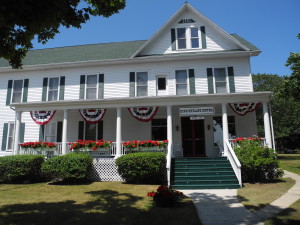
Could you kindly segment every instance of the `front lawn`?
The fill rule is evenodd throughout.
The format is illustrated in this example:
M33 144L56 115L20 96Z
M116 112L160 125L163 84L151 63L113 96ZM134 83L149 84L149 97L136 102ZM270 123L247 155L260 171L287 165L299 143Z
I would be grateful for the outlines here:
M91 184L79 185L51 185L44 183L20 185L0 185L0 224L28 225L69 224L75 225L106 224L118 225L125 224L135 225L166 224L178 225L185 224L201 224L198 218L196 210L191 200L187 198L179 205L172 208L164 208L154 207L151 202L151 198L146 196L148 192L156 190L158 185L134 185L124 184L120 182L96 182Z
M280 167L285 170L287 170L289 171L297 174L300 175L300 154L280 154L279 153L278 158L280 162Z

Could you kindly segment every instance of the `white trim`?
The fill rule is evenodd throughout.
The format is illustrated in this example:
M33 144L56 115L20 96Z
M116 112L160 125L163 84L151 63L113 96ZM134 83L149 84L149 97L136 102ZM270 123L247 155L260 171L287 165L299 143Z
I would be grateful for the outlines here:
M84 75L85 77L84 92L84 99L87 99L87 88L88 90L87 85L87 80L88 76L96 76L96 91L95 96L96 94L95 98L91 98L94 99L98 99L99 85L98 86L99 80L99 74L88 74Z
M225 69L225 73L226 85L226 90L227 92L225 93L230 93L229 81L228 72L228 66L214 66L216 67L212 67L213 77L214 93L217 93L215 76L215 71L213 70L218 69Z
M147 86L146 84L147 88L147 94L144 96L149 96L149 71L147 70L143 71L139 71L135 72L135 96L138 97L145 97L143 96L138 96L137 91L138 87L137 76L138 73L146 73L147 75ZM139 87L145 87L145 85L139 85Z
M60 78L62 77L58 76L60 77L54 76L56 77L45 77L48 79L47 84L46 99L46 101L49 101L49 93L50 79L52 79L57 78L58 80L57 95L57 99L53 101L57 101L59 100L60 90Z
M174 71L175 83L175 95L177 96L181 96L183 95L178 95L177 92L177 82L176 75L176 71L186 71L186 75L187 79L186 78L187 86L187 94L185 95L190 95L190 87L189 83L190 85L189 78L189 68L185 68L181 69L180 68L176 68ZM179 83L182 84L184 83Z
M156 95L156 96L160 96L164 94L159 94L159 92L163 92L164 91L166 96L169 92L169 85L168 76L166 73L165 75L161 74L160 75L156 75L155 83ZM160 78L165 78L165 90L159 90L158 89L158 79Z
M25 79L15 79L17 80L12 80L12 87L11 96L10 103L14 103L12 102L14 93L14 87L15 81L22 81L21 95L20 102L21 103L23 102L23 98L24 90Z

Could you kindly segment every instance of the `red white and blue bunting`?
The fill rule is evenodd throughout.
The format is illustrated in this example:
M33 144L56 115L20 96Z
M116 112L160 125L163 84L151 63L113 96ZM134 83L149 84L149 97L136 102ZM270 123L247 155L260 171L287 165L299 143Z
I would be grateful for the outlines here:
M79 111L82 117L87 123L91 124L95 124L101 121L104 116L106 112L106 109L83 109Z
M233 111L237 114L241 116L245 116L247 113L255 111L256 109L260 104L261 103L229 103L229 105Z
M44 125L50 122L54 115L55 115L56 111L30 111L30 114L35 123L39 125Z
M158 110L159 107L137 107L135 108L128 108L129 111L133 117L140 121L144 122L148 122L152 120L156 114Z

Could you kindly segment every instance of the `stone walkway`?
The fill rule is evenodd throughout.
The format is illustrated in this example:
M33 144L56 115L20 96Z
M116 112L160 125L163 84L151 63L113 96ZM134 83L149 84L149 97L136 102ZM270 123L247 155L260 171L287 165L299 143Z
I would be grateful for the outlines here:
M299 199L300 199L300 176L296 174L287 171L283 171L285 172L285 177L289 177L297 181L296 182L295 185L285 194L264 208L254 213L249 211L238 201L237 196L237 189L207 190L184 190L182 191L184 194L192 199L197 209L200 218L203 225L260 225L264 224L262 221L274 216L284 209L288 208L288 207Z

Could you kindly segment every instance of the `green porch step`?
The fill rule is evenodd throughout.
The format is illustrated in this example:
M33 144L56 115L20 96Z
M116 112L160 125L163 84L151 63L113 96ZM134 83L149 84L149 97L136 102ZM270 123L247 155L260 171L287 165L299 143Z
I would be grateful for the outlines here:
M239 184L212 184L192 185L188 184L186 185L172 185L172 188L175 189L179 190L194 189L236 189L240 188Z

